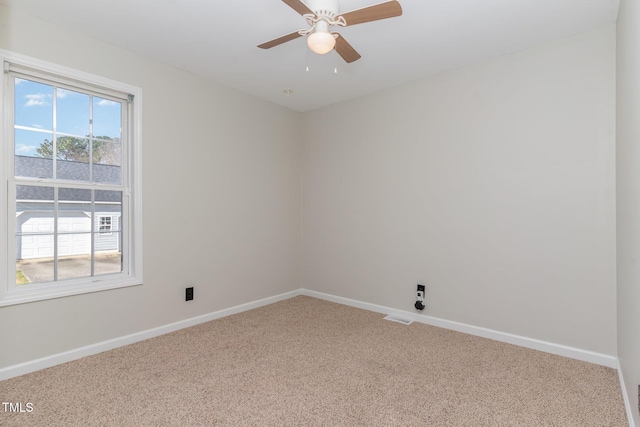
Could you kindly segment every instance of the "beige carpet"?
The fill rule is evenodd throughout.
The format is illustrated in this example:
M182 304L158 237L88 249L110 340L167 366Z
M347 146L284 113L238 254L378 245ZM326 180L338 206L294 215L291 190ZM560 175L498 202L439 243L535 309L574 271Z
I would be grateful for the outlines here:
M417 323L408 326L384 320L382 315L302 296L19 377L0 382L0 399L4 402L32 402L32 413L5 413L0 406L0 426L138 426L501 426L627 426L627 422L616 370Z

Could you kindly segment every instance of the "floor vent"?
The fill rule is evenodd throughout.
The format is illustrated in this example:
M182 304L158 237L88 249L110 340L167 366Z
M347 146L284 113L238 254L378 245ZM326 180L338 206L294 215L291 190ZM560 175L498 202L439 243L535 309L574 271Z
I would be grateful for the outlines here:
M387 320L399 323L406 325L409 325L414 322L413 321L397 317L389 315L383 318L386 320Z

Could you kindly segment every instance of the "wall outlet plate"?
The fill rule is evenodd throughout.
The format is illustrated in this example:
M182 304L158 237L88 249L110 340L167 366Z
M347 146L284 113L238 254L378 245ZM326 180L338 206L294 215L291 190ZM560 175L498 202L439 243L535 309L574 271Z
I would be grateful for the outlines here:
M185 301L189 301L194 299L194 288L192 287L188 287L186 288L185 297Z

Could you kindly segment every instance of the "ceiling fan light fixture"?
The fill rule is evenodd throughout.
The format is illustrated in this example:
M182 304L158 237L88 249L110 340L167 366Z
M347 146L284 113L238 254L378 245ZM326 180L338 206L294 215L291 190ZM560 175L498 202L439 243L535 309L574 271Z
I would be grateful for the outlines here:
M307 42L308 46L314 53L321 54L325 54L331 51L335 47L336 41L334 37L331 33L325 32L315 32L308 36Z
M314 53L322 55L328 53L335 47L336 41L334 36L329 31L329 24L323 20L319 20L315 25L315 29L307 38L307 42L308 46Z

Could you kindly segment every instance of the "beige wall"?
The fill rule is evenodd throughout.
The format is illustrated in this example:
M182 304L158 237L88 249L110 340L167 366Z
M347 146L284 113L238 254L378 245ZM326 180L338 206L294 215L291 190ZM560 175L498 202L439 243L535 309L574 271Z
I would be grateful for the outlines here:
M193 75L55 26L0 6L0 48L81 70L141 87L143 91L143 157L144 285L135 287L0 308L0 368L129 334L300 288L300 183L299 114L204 80ZM195 301L184 302L184 287L195 286Z
M640 257L640 55L640 4L634 0L621 0L617 25L617 255L618 277L618 356L635 425L640 425L640 417L635 409L638 402L637 388L640 383L640 284L640 272L637 261Z
M614 356L616 351L615 173L615 26L608 27L304 114L303 127L303 284L312 290L413 312L416 283L427 284L427 315Z

